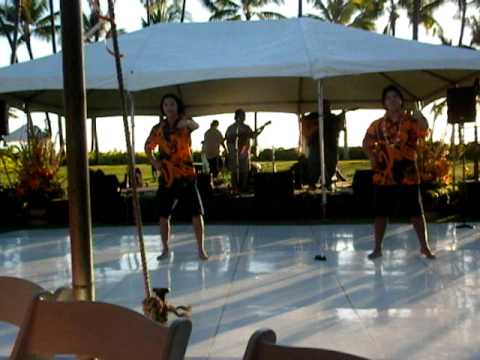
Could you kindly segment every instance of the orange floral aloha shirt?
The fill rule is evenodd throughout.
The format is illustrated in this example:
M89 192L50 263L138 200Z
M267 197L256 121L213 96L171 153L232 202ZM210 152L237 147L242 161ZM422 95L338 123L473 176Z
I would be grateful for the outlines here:
M181 179L192 179L196 176L193 160L191 146L191 139L190 135L191 131L188 127L182 127L178 125L170 129L166 121L163 121L153 127L150 134L147 139L145 145L145 150L153 152L158 145L159 154L157 158L162 162L161 173L166 187L172 187L174 180Z
M373 122L367 130L363 143L373 157L372 168L374 173L373 182L376 185L410 185L419 184L420 180L417 165L417 140L426 136L429 129L423 130L419 127L418 121L410 115L405 113L399 123L395 123L385 116Z

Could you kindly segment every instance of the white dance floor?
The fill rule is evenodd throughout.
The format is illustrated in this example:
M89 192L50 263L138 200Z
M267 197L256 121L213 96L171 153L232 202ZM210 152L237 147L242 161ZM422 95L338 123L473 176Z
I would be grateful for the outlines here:
M161 246L157 226L144 227L153 286L172 288L170 301L176 304L189 304L193 306L193 330L186 359L241 359L249 337L256 329L268 327L277 331L278 343L340 350L373 359L480 359L480 224L474 229L458 229L454 223L429 225L430 242L438 257L434 262L420 256L414 232L408 224L393 224L388 227L383 258L373 261L367 260L367 255L373 245L372 225L207 225L206 246L211 258L206 262L198 260L191 226L173 225L172 253L169 259L157 261ZM0 233L0 275L16 276L31 280L50 290L71 284L70 247L67 228L6 232ZM97 300L123 305L140 311L144 294L139 252L134 227L96 227L94 231L95 276ZM15 328L0 323L0 355L8 355L16 334ZM314 261L314 254L325 253L327 262Z

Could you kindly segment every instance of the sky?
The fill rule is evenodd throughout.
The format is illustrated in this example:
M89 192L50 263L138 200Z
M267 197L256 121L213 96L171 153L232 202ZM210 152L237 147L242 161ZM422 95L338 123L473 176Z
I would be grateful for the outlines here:
M266 127L258 139L258 144L260 149L276 147L290 148L298 146L298 123L296 115L279 113L264 113L260 112L257 116L258 126L271 120L272 124ZM97 129L100 151L125 150L126 146L122 118L102 118L97 121ZM365 132L371 122L383 115L383 110L358 110L347 114L348 146L360 146ZM124 29L128 32L139 30L141 26L141 20L145 15L145 9L139 0L116 0L116 15L118 27ZM199 129L192 133L192 144L194 150L200 150L204 134L212 120L216 119L220 121L219 130L223 133L233 121L233 113L194 118L200 125ZM447 38L453 39L454 43L458 42L459 30L459 20L455 19L456 9L454 3L447 3L435 15L442 25ZM152 126L158 121L158 117L136 117L135 124L136 151L143 152L143 144ZM187 10L192 16L192 21L199 22L208 21L209 13L201 4L201 0L187 0ZM435 122L434 131L434 138L449 141L450 137L450 127L447 127L445 115ZM298 12L298 0L285 0L285 4L279 8L275 6L269 7L288 17L295 17ZM404 12L401 12L397 27L397 37L410 39L412 31ZM33 50L35 57L51 55L51 44L38 40L33 43ZM2 38L0 42L0 66L5 66L9 64L10 51L6 40ZM439 40L427 34L421 27L419 37L420 41L439 44ZM10 132L24 124L26 119L20 114L17 119L10 119ZM465 132L466 140L472 141L474 124L466 124ZM34 121L37 126L44 127L44 114L34 114ZM304 14L319 13L315 10L304 0ZM377 21L377 31L381 32L388 20L384 17ZM20 61L28 61L28 55L23 46L19 51ZM253 128L254 114L248 112L246 122ZM434 119L428 108L424 112L432 127ZM90 145L90 121L87 119L87 138ZM464 43L468 43L470 39L470 32L467 28ZM56 121L53 121L53 134L58 133ZM59 0L54 0L55 9L59 9ZM107 8L105 0L101 0L104 12ZM343 135L340 135L339 144L343 146ZM83 6L87 9L87 2L83 0Z

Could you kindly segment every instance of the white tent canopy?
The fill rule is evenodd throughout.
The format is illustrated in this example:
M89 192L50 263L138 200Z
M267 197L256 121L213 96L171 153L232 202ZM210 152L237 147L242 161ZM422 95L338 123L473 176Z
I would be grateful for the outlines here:
M408 101L430 101L445 95L446 88L457 85L471 85L475 77L480 76L480 53L472 50L419 43L305 18L285 20L246 22L223 22L176 24L159 24L120 37L120 42L126 87L133 96L137 114L158 114L159 97L168 92L178 93L186 103L189 114L193 116L229 112L241 106L248 111L302 112L316 110L318 97L316 80L322 79L324 96L337 108L378 106L381 88L390 84L399 85ZM39 110L63 113L63 83L61 53L52 56L0 69L0 97L19 107L28 102L32 111ZM85 46L87 99L89 117L120 114L114 59L105 47L111 44L99 43Z

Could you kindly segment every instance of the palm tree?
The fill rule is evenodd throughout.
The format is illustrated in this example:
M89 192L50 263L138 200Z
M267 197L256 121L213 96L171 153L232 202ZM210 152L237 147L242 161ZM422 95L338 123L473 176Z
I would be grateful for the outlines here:
M472 38L471 41L470 46L476 46L480 47L480 17L476 18L471 16L470 20L471 34Z
M151 0L140 0L144 5L146 9L147 17L147 19L145 20L142 19L142 23L146 24L142 27L146 27L150 26L150 14Z
M182 10L181 15L181 23L183 23L185 19L186 4L186 0L183 0Z
M480 0L455 0L456 4L457 4L458 16L460 19L460 32L458 46L462 46L463 44L463 39L466 26L471 25L469 24L469 20L467 17L467 11L469 6L474 5L478 8L480 7ZM472 21L475 21L475 17L474 20Z
M433 35L442 34L442 28L440 24L433 16L433 12L439 8L444 4L445 0L400 0L399 5L407 10L407 15L412 25L412 40L418 40L418 30L420 25L423 25L427 32L432 31Z
M50 33L52 46L52 50L54 54L57 52L56 45L56 33L55 18L55 14L53 4L53 0L49 0L49 4L50 24Z
M202 0L203 4L212 14L209 20L211 21L218 20L252 20L253 18L262 19L280 19L285 17L279 13L270 11L262 11L261 9L270 4L280 5L284 3L284 0Z
M51 16L48 12L48 7L47 0L22 0L21 4L19 24L19 33L20 35L18 44L24 43L26 45L30 59L34 59L31 40L34 37L48 41L52 38ZM9 1L0 9L3 22L10 25L10 31L14 31L14 26L16 19L16 5L11 3L13 1ZM53 24L56 32L60 31L60 26ZM58 18L59 12L53 14L55 19Z
M191 21L191 14L185 11L185 7L186 5L185 0L140 0L146 4L147 10L147 19L142 19L142 27L148 27L151 23L172 22L182 22L185 18ZM148 7L147 2L151 4Z
M384 0L377 1L375 0L357 0L353 1L349 0L328 0L324 1L320 0L310 0L314 7L315 8L320 10L320 16L310 15L312 17L318 18L325 21L354 27L372 31L375 31L375 20L382 14L384 7Z
M8 24L7 27L3 27L4 32L12 31L13 35L10 43L12 47L12 53L11 64L16 60L16 39L17 23L19 24L18 30L21 36L18 39L18 44L24 43L26 45L30 59L34 59L31 41L32 36L45 40L50 40L55 41L55 32L60 31L60 26L55 24L55 20L58 16L58 13L48 13L48 9L47 0L14 0L9 2L5 2L4 6L0 10L0 16L2 19L2 24ZM51 134L51 124L49 115L46 112L46 126ZM30 128L32 128L31 117L27 110L27 122ZM52 6L49 10L53 10Z
M6 37L8 42L11 49L11 55L10 64L17 62L17 58L16 53L19 43L18 34L18 30L20 21L21 13L21 7L22 5L21 0L15 0L14 10L12 12L12 5L6 2L2 5L0 5L0 24L3 36Z
M108 31L108 23L103 21L99 22L97 14L93 10L88 14L82 14L83 21L84 41L88 43L97 42L102 38L107 37Z
M390 0L388 10L387 8L388 18L388 22L386 26L383 31L383 33L387 35L388 34L394 37L395 37L396 31L396 22L399 17L399 15L397 11L398 5L395 0Z

